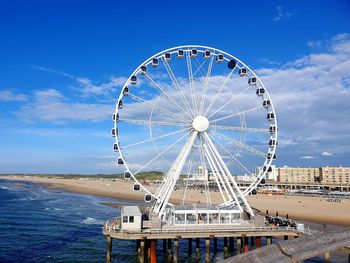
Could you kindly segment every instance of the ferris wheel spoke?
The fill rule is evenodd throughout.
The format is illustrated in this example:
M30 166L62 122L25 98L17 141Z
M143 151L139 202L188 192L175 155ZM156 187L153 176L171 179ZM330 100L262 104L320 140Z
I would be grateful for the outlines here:
M165 126L170 127L168 126L179 127L186 127L189 125L182 123L178 122L180 123L162 121L147 120L143 120L127 119L121 118L120 117L119 122L122 122L136 124L145 125L149 126L150 125L161 126Z
M196 115L198 111L197 110L195 95L194 84L194 80L193 76L192 65L190 55L190 51L188 50L186 54L187 67L189 80L189 85L191 93L192 104L194 111L194 112Z
M206 74L203 70L202 68L203 66L206 62L206 60L204 60L201 64L198 60L196 56L195 61L196 66L197 64L197 68L193 74L193 77L195 77L198 72L201 71L203 74L204 72L204 76Z
M137 142L121 147L123 149L124 149L140 145L146 143L158 140L173 135L180 133L181 133L187 130L187 128L186 128L184 129L183 129L173 132L158 136L150 138L151 139L144 140Z
M129 93L129 96L133 98L137 101L143 103L144 103L152 108L155 108L167 115L173 117L186 123L188 121L182 117L179 116L165 109L164 108L157 105L149 101L147 101L133 94Z
M192 118L191 117L188 112L183 109L184 108L180 106L162 87L147 74L145 74L146 79L154 85L160 92L160 93L164 94L165 97L177 106L178 109L190 118Z
M211 108L218 98L222 92L224 90L225 86L229 80L236 68L237 67L233 68L230 72L226 77L223 83L222 84L219 89L214 96L213 100L212 100L207 109L205 115L207 115Z
M140 172L151 164L155 161L161 156L172 148L176 145L190 133L189 131L188 133L187 133L175 142L162 151L155 157L144 165L144 166L137 170L134 174L134 176Z
M212 136L213 141L227 154L231 157L231 160L235 162L240 169L245 172L249 175L253 174L238 160L238 159L226 149L227 148L223 146L218 140L213 137Z
M202 96L202 98L200 102L200 113L203 114L203 110L205 102L207 91L211 74L212 67L214 59L214 55L211 55L211 58L208 67L206 75L204 82Z
M269 131L268 129L256 128L238 127L224 126L220 125L217 125L213 126L215 130L225 130L236 131L243 132L241 131L251 132L264 133L268 133Z
M267 154L264 153L252 147L240 142L236 140L221 134L215 131L211 131L212 135L219 137L227 141L232 143L233 144L251 152L255 154L264 158L267 158Z
M237 94L236 95L232 95L229 101L227 102L218 109L213 113L208 116L208 118L209 118L215 115L215 114L223 109L233 101L234 101L234 99L238 97L238 96L242 94L251 87L249 87L248 85L248 87L244 89L244 90Z
M210 123L213 123L224 120L237 116L241 116L239 115L255 111L261 109L265 108L262 106L258 106L260 107L256 107L249 109L239 112L232 114L227 115L220 118L214 119L215 120L210 120Z
M179 93L179 95L184 106L188 112L193 114L194 117L194 112L190 105L189 104L182 90L176 77L171 68L170 64L163 58L162 57L162 62L166 69L168 74L172 81L175 88Z

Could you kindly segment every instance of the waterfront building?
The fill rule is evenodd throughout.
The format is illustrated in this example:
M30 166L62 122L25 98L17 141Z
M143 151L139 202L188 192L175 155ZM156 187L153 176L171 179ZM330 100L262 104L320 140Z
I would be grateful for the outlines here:
M324 166L320 168L321 178L321 182L324 184L350 184L350 167L344 167L340 166L334 167L328 166Z
M286 166L283 167L279 168L278 169L278 181L282 183L311 183L320 182L320 168L304 168L298 167L294 168Z

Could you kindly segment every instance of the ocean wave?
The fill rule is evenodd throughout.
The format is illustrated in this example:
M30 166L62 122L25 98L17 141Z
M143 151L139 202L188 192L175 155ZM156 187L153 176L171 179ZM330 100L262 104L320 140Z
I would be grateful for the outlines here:
M103 225L104 223L104 221L92 218L90 217L88 217L82 221L83 224L92 225Z

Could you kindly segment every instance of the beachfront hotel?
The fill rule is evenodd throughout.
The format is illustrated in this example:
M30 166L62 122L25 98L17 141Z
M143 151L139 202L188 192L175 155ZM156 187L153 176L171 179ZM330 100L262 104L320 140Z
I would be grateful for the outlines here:
M294 168L286 166L282 167L283 168L278 168L278 182L283 183L308 183L337 184L341 184L345 185L350 184L350 167L334 166L325 166L318 168L302 168L298 167Z

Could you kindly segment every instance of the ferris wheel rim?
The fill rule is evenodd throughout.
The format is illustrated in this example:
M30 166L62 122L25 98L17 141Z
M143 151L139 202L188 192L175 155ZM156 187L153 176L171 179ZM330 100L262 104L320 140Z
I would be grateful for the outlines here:
M128 78L123 86L116 103L118 105L119 101L124 97L123 92L124 88L130 86L131 78L136 75L140 74L141 67L145 65L148 66L151 62L153 58L159 58L166 53L169 52L172 54L181 49L187 50L195 48L200 52L204 52L206 48L207 49L221 53L225 55L225 61L229 61L228 57L234 59L242 65L252 73L254 77L258 79L260 85L265 89L267 98L270 100L271 104L270 106L271 108L270 112L274 113L274 123L276 130L274 133L274 137L277 141L278 135L278 129L276 113L274 105L272 101L269 93L261 79L256 74L248 65L236 57L222 50L215 48L207 46L199 45L183 45L166 49L161 51L145 60L144 62L140 64ZM131 170L128 166L128 164L124 158L122 151L120 151L119 155L123 162L126 169L124 170L130 173L133 180L139 184L142 189L145 193L150 195L154 198L156 198L156 195L150 191L141 183L139 181ZM257 187L257 186L265 176L267 174L267 170L260 172L259 174L254 182L249 185L247 189L243 192L244 196L248 195L251 191ZM274 159L266 159L262 167L270 167ZM276 151L276 144L269 152L274 155ZM117 123L118 122L114 121L114 128L117 128ZM115 114L119 113L118 107L116 107ZM116 143L119 144L118 138L116 135Z

